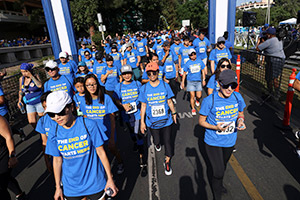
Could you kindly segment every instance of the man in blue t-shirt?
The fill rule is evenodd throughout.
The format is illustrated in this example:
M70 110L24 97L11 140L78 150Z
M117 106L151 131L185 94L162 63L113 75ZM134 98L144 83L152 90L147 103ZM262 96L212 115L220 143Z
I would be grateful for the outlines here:
M206 38L204 33L200 31L199 38L197 38L193 41L193 45L195 49L197 54L197 58L201 58L201 59L205 65L206 66L204 71L206 75L207 73L207 52L210 52L212 48L210 41Z
M126 51L124 53L124 59L123 64L129 64L132 68L133 69L134 79L137 80L140 78L141 74L140 74L141 72L139 68L139 64L141 60L141 57L140 57L138 52L134 49L132 43L127 43L126 47Z
M153 47L151 48L156 52L154 53L159 54L162 50L163 52L163 49L162 44L163 44L161 36L158 36L156 39L156 41Z
M86 47L86 42L82 41L81 43L81 47L78 51L78 59L80 63L82 61L84 57L84 53L85 51L89 51L90 55L91 53L90 49Z
M229 50L225 46L225 38L223 37L219 37L217 40L216 48L212 50L209 57L211 68L211 73L213 74L215 70L219 60L222 58L226 58L230 60L232 57L232 56Z
M76 71L74 71L74 69L70 62L68 62L68 56L66 52L60 52L59 57L59 58L61 62L58 66L59 68L59 73L62 75L68 75L74 78L74 73L75 75Z
M147 39L143 38L142 40L142 36L139 34L137 34L136 38L137 38L134 44L135 49L138 51L139 55L141 58L140 67L143 73L144 70L144 67L148 61L147 58L147 56L149 53L147 45Z
M180 38L176 37L174 37L174 43L171 45L170 50L174 52L177 56L179 55L179 51L182 46L183 46L180 40Z
M178 58L179 68L180 73L183 74L183 68L186 63L189 59L189 57L188 53L189 49L190 49L194 48L190 46L189 43L189 38L188 36L184 36L183 39L183 45L179 50Z
M44 83L44 92L51 91L57 91L61 90L66 91L72 98L75 90L75 89L73 85L73 80L71 76L65 75L60 75L58 66L56 62L52 60L49 60L46 64L45 69L48 74L50 77L50 79Z

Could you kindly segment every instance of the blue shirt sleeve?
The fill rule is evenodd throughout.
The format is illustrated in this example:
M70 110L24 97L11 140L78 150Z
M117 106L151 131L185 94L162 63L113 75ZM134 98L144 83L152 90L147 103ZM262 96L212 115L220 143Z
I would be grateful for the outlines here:
M215 49L213 49L210 54L209 59L209 60L214 61L216 61L215 54Z
M236 96L238 100L238 106L239 112L242 112L246 106L245 102L243 98L240 93L236 92L233 93L236 95Z
M43 123L44 117L42 117L38 120L35 130L36 131L41 134L45 134L45 130L43 126L45 124Z
M52 134L49 133L49 136L47 140L46 148L45 153L52 156L58 157L62 156L61 155L58 149L56 137L54 133ZM56 131L56 129L55 127L53 131ZM52 130L51 128L50 130Z
M148 83L144 84L140 89L140 93L138 99L139 102L147 103L147 101L145 95L145 91L144 93L145 89L145 88Z
M212 76L211 76L207 84L207 88L214 89L215 89L215 75L214 75Z
M174 95L174 94L169 84L168 83L164 83L167 91L167 99L169 99L175 96Z
M0 96L4 96L4 93L1 86L0 88Z
M204 116L208 116L209 113L212 107L212 99L213 95L209 95L209 96L203 99L199 113L199 114Z

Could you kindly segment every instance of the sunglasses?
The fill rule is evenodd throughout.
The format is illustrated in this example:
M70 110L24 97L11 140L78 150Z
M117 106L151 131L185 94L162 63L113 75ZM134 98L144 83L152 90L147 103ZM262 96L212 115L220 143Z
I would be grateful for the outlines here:
M149 76L154 75L154 76L158 74L158 72L156 71L148 71L147 74Z
M61 112L57 113L53 113L49 112L46 114L48 114L50 118L54 118L55 116L56 115L61 116L65 116L66 114L66 109L64 108Z
M218 42L218 44L225 44L225 42Z
M83 56L90 56L90 54L86 54Z
M45 70L47 72L51 71L55 71L57 68L58 67L52 68L46 67Z
M224 68L231 69L231 65L222 65L219 67Z
M87 87L92 87L97 86L96 82L95 84L89 84L85 86Z
M237 88L238 84L236 83L231 83L226 85L220 84L220 86L224 89L228 89L230 86L233 90Z

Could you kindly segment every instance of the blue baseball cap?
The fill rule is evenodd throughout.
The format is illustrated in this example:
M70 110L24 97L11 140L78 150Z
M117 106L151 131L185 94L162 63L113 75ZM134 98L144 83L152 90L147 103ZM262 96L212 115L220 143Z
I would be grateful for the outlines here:
M276 35L276 29L271 27L267 29L266 32L267 34Z
M20 69L23 70L29 70L30 71L34 65L29 63L23 63L20 65Z
M83 61L82 61L78 63L78 67L81 66L86 66L86 63Z
M269 24L265 24L264 26L265 28L269 27Z
M155 39L159 40L162 39L161 36L159 36Z

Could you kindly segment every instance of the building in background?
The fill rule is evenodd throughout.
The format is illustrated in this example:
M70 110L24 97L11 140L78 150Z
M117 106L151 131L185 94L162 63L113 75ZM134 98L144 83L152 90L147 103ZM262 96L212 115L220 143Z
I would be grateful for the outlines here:
M269 7L268 6L268 1L270 1L270 6L275 5L275 4L274 0L261 0L261 2L255 2L257 1L251 2L251 1L244 3L243 3L239 6L236 7L237 9L245 11L252 9L265 8Z

